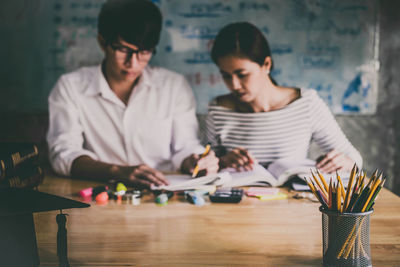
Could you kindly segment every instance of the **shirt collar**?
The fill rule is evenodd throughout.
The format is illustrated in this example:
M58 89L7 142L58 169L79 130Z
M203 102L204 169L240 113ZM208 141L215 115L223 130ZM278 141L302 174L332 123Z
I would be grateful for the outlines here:
M148 66L147 66L143 69L142 74L140 80L138 84L141 84L145 86L151 86L151 68Z
M102 65L100 64L96 69L93 76L84 92L84 94L88 96L103 95L107 95L112 92L111 88L110 88L106 79L102 71ZM135 89L138 87L147 86L151 86L151 68L147 65L143 70L139 81L135 87Z
M83 91L86 96L94 96L102 94L106 89L111 90L102 72L102 65L100 64L95 70L93 74L93 75L89 81L87 88Z

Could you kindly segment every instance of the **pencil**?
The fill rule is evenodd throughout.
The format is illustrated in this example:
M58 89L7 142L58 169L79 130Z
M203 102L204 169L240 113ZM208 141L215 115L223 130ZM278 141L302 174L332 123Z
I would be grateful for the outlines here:
M359 197L354 205L352 209L352 212L361 212L361 210L367 199L369 195L369 193L372 189L376 179L378 170L376 170L372 175L369 180L367 184L364 188Z
M342 212L341 205L341 190L339 182L337 182L337 189L336 187L337 195L337 202L336 207L337 205L337 211L341 213Z
M313 177L316 183L320 189L322 194L324 195L327 200L328 196L329 198L328 193L318 180L312 171L311 169L312 178Z
M312 180L310 178L310 183L311 183L314 190L315 194L317 197L317 199L320 199L320 195L317 193L318 189L317 190L316 186ZM321 199L320 202L322 203Z
M332 199L333 197L332 196L332 180L331 178L328 190L328 207L330 211L332 208L332 203L333 205L332 201L334 199Z
M337 187L334 182L332 185L331 193L332 191L331 210L336 211L337 211Z
M357 177L353 189L351 196L350 201L347 206L346 211L347 212L351 212L352 208L354 205L356 201L359 196L358 192L360 188L362 174L360 173Z
M357 191L352 194L351 199L348 205L346 210L344 211L347 212L351 212L356 202L359 197L360 196L358 192L360 188L358 188Z
M200 159L204 157L209 153L210 149L210 144L207 144L205 148L205 150L201 156L200 155ZM194 169L192 174L192 178L196 177L198 174L199 170L199 166L197 163Z
M327 207L325 203L326 203L323 198L323 197L320 192L317 192L317 188L316 190L314 183L310 180L310 183L308 180L307 183L308 185L318 201L327 209Z
M351 210L351 212L360 212L363 204L368 195L368 191L369 192L371 187L369 182L364 189L363 189L361 193L358 197L353 206Z
M357 171L357 167L355 163L351 171L350 177L347 188L346 194L345 201L343 205L343 210L347 210L347 207L349 203L351 195L351 190L354 178Z
M384 178L383 181L382 181L374 194L374 195L371 200L366 209L366 211L369 211L372 207L377 196L379 192L382 188L386 180L386 178Z
M307 178L304 178L304 179L308 185L312 192L317 198L318 200L318 197L316 193L315 189L311 183L311 182L308 181Z
M328 205L326 200L325 200L323 195L320 190L317 190L316 192L319 197L319 199L321 203L324 207L325 210L328 210Z
M309 186L312 190L316 197L324 207L327 211L328 210L327 201L325 197L321 192L321 191L317 189L314 183L310 177L310 182Z
M365 184L366 173L364 172L363 171L363 175L360 182L362 184L360 186L363 188Z
M324 186L326 191L328 191L328 186L323 176L318 170L319 169L316 170L318 175Z
M361 212L364 212L375 191L379 185L379 183L380 185L382 181L379 177L376 182L374 184L372 188L369 193L369 195L367 199L364 204L362 209Z
M339 181L341 190L341 197L343 198L343 202L345 199L345 192L343 184L341 179L337 171L336 172L337 180Z

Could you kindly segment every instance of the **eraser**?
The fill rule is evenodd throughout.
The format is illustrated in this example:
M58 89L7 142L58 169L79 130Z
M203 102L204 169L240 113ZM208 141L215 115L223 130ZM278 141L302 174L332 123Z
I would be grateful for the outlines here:
M107 192L101 192L103 193L99 193L96 197L95 199L98 204L103 204L107 203L108 199L108 195Z
M197 206L201 206L205 204L205 200L204 199L203 194L196 191L185 191L185 198L191 203Z
M168 197L166 193L161 193L163 194L158 195L155 200L155 202L159 205L166 205L168 202Z
M203 196L195 194L193 197L193 204L197 206L203 206L205 204L205 200L204 200Z
M117 195L117 204L121 204L122 202L122 195Z
M91 187L89 188L88 188L80 190L78 194L80 195L78 196L84 197L84 198L92 196L93 190L93 188Z
M125 192L127 191L127 187L123 184L124 183L118 182L116 187L116 191L119 192L123 191Z
M99 194L108 190L108 186L97 186L93 188L92 193L92 197L94 198Z

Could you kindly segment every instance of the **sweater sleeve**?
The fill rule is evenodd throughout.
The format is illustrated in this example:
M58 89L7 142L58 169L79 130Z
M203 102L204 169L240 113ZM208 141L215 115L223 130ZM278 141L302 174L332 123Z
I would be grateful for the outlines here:
M211 147L215 152L218 157L220 157L226 154L226 148L223 146L220 134L216 129L215 120L214 116L215 116L216 101L214 99L209 105L208 109L208 113L206 119L206 136L207 144L208 142L211 146Z
M206 137L207 143L211 144L211 146L214 150L216 146L218 146L217 138L216 134L215 127L212 110L211 111L210 107L209 105L209 110L206 119Z
M353 160L354 160L358 167L362 168L363 161L361 156L357 149L352 145L343 132L328 107L323 100L319 97L315 91L313 91L312 94L309 112L310 112L310 120L312 131L312 138L324 152L328 152L333 149L345 154Z

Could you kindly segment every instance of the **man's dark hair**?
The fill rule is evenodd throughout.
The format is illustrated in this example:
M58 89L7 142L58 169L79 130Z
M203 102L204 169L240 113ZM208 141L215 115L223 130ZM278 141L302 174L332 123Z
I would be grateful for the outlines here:
M119 36L125 41L136 46L140 49L151 49L155 48L159 41L162 24L162 16L158 7L150 1L146 0L107 0L102 7L98 19L98 32L104 39L107 45L117 41Z
M252 24L247 22L238 22L236 23L232 23L227 25L220 30L215 39L211 52L212 60L217 64L218 59L222 57L231 55L249 59L250 60L257 63L261 66L263 65L266 57L271 56L271 54L268 42L260 30Z

